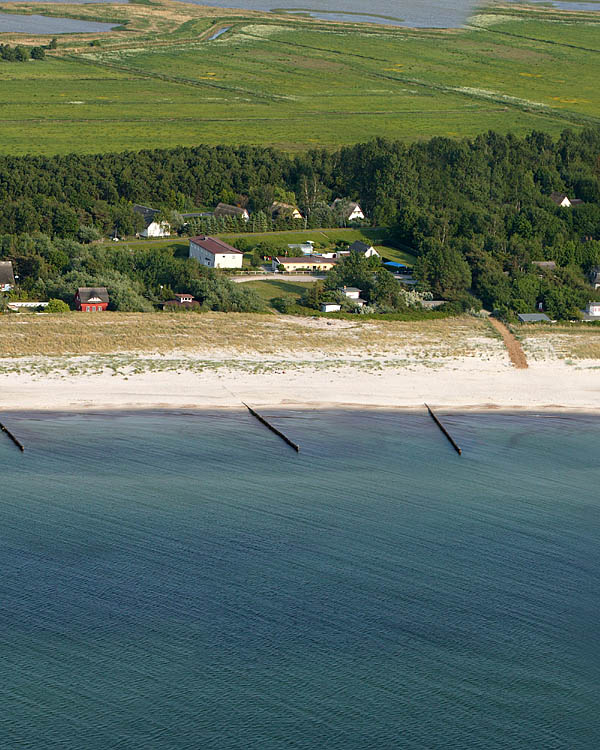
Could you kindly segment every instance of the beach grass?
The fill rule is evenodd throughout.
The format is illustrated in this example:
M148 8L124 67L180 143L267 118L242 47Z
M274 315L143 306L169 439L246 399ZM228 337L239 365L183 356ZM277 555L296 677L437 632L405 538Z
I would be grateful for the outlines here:
M475 356L485 350L501 351L501 346L492 336L485 321L471 316L410 322L392 321L331 320L318 317L300 318L267 314L205 313L106 313L93 315L74 312L54 315L8 314L0 316L0 360L40 357L110 355L141 353L164 355L180 352L217 359L228 356L301 358L308 355L315 358L340 356L357 358L409 356L421 360L433 360L450 357Z
M600 360L600 325L584 323L561 323L557 324L539 324L518 326L519 338L528 357L532 359L591 360Z
M468 137L490 129L521 134L534 128L556 134L565 128L600 124L600 103L595 91L600 72L598 23L593 12L565 12L502 6L478 12L469 28L452 30L412 29L356 23L338 23L281 15L236 11L154 0L152 4L100 5L46 5L19 3L19 13L41 13L120 23L120 30L99 34L61 36L58 49L37 64L3 63L1 152L10 154L114 151L182 145L241 143L275 146L292 152L318 146L331 148L378 136L414 140L435 136ZM48 39L7 34L5 41L37 43ZM229 26L230 30L217 40L207 41L212 31ZM101 46L88 46L96 38Z

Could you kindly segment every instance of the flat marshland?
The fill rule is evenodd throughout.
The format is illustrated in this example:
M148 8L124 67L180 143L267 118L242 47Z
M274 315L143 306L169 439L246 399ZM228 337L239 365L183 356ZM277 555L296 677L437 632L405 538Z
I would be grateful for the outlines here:
M412 140L435 136L472 136L488 130L521 133L536 129L556 134L565 128L600 125L600 105L595 88L600 72L598 16L592 12L501 6L478 12L466 29L438 30L330 22L266 13L226 10L157 0L151 4L101 5L72 5L19 3L19 13L41 13L119 23L118 29L102 34L77 34L60 37L57 50L49 51L46 60L30 64L2 62L2 152L11 154L89 152L206 144L247 143L299 150L317 146L333 147L379 136ZM4 41L38 44L46 38L5 34ZM226 26L230 29L216 40L208 41L213 32Z

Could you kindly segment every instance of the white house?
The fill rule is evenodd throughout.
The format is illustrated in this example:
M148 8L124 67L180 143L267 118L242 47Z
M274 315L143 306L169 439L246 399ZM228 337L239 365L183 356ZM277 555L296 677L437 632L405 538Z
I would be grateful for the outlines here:
M600 320L600 302L595 302L589 301L583 313L584 320Z
M349 252L355 252L359 253L365 257L379 256L379 254L374 247L367 244L361 241L356 241L349 246Z
M15 283L12 261L0 261L0 292L9 292L13 287Z
M159 210L141 205L134 205L133 210L137 213L142 216L146 227L140 232L140 236L145 237L161 237L170 236L170 224L165 221L155 221L155 217L161 212Z
M243 253L235 248L216 238L202 235L190 238L189 245L189 257L198 259L203 265L211 267L229 269L242 268Z
M341 305L338 303L326 302L322 302L320 306L321 312L337 312L341 310Z
M364 214L358 203L347 201L341 198L336 198L333 202L331 206L332 211L341 211L343 208L343 218L347 221L361 220L365 218Z
M349 287L346 286L339 289L346 297L350 299L357 300L360 298L360 294L361 290L355 287Z
M550 196L551 200L559 207L571 207L575 205L578 205L584 202L582 199L575 199L577 198L569 199L565 193L553 192Z

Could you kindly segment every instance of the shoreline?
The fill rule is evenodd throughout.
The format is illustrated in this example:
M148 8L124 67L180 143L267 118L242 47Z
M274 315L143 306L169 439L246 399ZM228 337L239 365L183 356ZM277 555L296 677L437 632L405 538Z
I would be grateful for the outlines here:
M420 411L426 402L437 411L448 413L547 413L600 414L600 379L595 368L575 369L560 361L534 363L526 370L518 370L505 363L464 358L434 368L423 365L401 368L387 365L373 371L363 371L343 365L318 368L307 366L296 367L290 362L285 370L258 372L225 369L196 372L188 370L117 374L106 372L91 374L35 375L23 373L0 374L0 411L6 414L31 413L117 413L152 411L244 411L243 401L257 409L277 410Z

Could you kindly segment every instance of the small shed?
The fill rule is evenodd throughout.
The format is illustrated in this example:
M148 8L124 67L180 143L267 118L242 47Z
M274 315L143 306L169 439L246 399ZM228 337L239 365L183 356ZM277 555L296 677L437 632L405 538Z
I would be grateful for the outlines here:
M546 314L542 313L532 313L530 314L524 313L516 315L522 323L548 322L551 322L551 320Z
M106 310L109 302L109 296L106 287L82 287L77 290L75 297L75 301L76 309L80 311L91 312L100 312Z
M341 310L341 306L339 303L327 302L322 302L320 306L321 312L327 313L330 312L337 312Z

